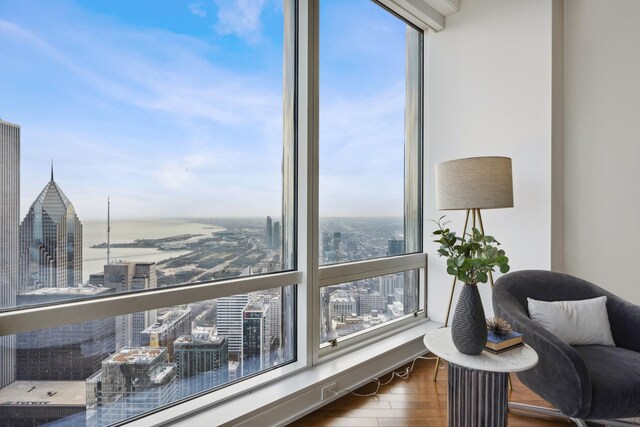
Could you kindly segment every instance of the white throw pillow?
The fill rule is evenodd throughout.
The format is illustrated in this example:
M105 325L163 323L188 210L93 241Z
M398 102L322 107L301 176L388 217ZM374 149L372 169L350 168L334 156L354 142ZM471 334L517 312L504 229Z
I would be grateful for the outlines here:
M595 298L582 300L545 302L527 298L530 318L551 332L563 341L571 345L602 345L615 346L612 336L606 306L606 295Z

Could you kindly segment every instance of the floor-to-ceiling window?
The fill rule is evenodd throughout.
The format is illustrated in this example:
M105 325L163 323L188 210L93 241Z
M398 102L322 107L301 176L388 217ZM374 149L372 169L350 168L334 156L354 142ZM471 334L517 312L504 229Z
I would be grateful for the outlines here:
M422 254L423 32L380 4L366 0L307 0L155 2L110 2L79 0L60 3L33 1L0 3L0 365L0 419L26 424L110 425L234 384L258 384L312 365L380 334L425 318L424 269L426 256Z
M373 272L389 265L384 258L422 252L422 153L422 59L423 33L403 19L371 1L357 0L346 2L335 0L322 0L320 4L319 65L319 238L318 255L321 271L332 279L322 281L320 295L320 345L335 345L342 337L366 331L421 311L419 271L407 269L390 274L377 274ZM367 266L367 271L353 278L332 272L348 272L350 262L376 259ZM417 259L416 266L421 266L422 259Z

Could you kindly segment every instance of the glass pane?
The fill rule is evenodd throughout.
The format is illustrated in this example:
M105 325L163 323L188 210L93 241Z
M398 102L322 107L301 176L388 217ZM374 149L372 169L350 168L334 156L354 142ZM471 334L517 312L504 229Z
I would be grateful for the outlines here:
M320 263L324 264L396 255L420 251L422 247L420 239L421 209L421 143L422 33L385 9L368 0L355 0L348 2L337 0L321 0L320 5L320 182Z
M16 306L16 295L47 295L47 302L249 275L295 268L293 256L293 193L294 171L292 166L294 93L294 0L259 2L248 8L237 2L164 2L144 0L134 2L73 0L60 4L42 0L0 3L0 110L5 121L0 121L0 198L3 208L0 231L1 308Z
M3 340L0 364L7 363L6 354L12 354L15 361L15 381L0 389L0 419L8 425L39 425L58 420L65 425L101 426L112 424L185 398L226 385L291 361L295 358L293 345L294 323L294 285L189 304L89 321L23 333L11 338L11 347Z
M404 272L380 276L321 288L321 343L379 326L417 311L419 290L418 269Z

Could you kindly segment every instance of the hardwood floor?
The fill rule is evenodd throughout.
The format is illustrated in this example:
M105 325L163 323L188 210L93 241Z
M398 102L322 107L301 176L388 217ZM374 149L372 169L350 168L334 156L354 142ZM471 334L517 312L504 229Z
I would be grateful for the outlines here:
M387 386L382 386L376 396L362 397L349 394L290 424L294 427L339 426L425 426L434 427L447 426L447 370L444 364L440 367L437 382L433 382L432 378L435 361L419 359L415 362L415 367L408 380L396 378ZM510 414L508 422L511 427L534 427L571 426L570 422L557 419L539 418ZM512 375L513 390L510 394L510 401L550 407L549 404L522 384L515 375ZM375 384L371 383L355 391L360 394L367 394L375 391ZM380 380L385 383L390 377L389 373Z

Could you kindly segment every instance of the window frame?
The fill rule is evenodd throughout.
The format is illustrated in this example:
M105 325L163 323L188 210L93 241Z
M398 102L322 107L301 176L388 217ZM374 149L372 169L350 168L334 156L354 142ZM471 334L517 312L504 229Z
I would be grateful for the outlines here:
M234 278L113 295L69 302L58 302L42 306L10 308L0 311L0 336L9 335L100 318L120 315L291 285L296 285L295 337L294 345L296 353L292 362L211 392L164 407L128 420L123 420L123 424L144 423L144 418L161 412L180 418L226 401L255 388L312 367L415 325L429 320L427 313L427 255L424 251L405 255L319 266L319 249L319 12L320 0L292 0L295 4L295 69L293 125L295 133L293 151L295 167L288 178L293 179L294 233L295 269L261 275ZM320 292L322 287L409 270L419 270L419 311L362 332L339 338L337 347L323 346L320 342ZM385 8L423 32L421 51L420 119L421 123L419 184L421 197L419 208L423 243L428 239L423 212L425 199L425 139L426 56L427 24L391 0L373 0L376 4Z
M422 235L413 237L419 239L420 252L408 251L403 255L320 265L318 260L320 248L319 231L319 194L318 190L319 174L319 69L319 9L321 0L312 0L314 20L310 28L314 29L312 39L307 41L312 48L315 73L314 80L306 82L310 85L309 92L315 95L313 124L315 128L311 134L308 143L314 150L314 162L308 168L316 185L309 188L309 194L315 203L313 236L315 247L311 248L315 260L314 275L317 279L312 282L314 297L313 303L314 317L308 321L313 324L313 364L341 356L348 349L358 348L404 328L412 326L418 319L428 319L426 308L426 282L427 258L424 252L424 243L426 238L424 217L425 181L424 167L426 163L424 146L425 100L426 93L425 64L426 59L425 42L429 26L391 0L373 0L373 7L381 7L416 30L421 32L417 48L419 75L416 82L419 94L417 102L417 132L415 141L407 142L408 135L405 128L405 148L409 144L414 144L405 149L405 229L408 220L406 210L407 191L412 191L417 198L417 218L410 218L417 224ZM419 299L417 311L369 329L337 338L332 345L320 342L321 299L320 294L323 287L394 273L405 272L410 270L418 270L417 286ZM415 156L412 165L408 165L406 157L411 151ZM406 177L414 171L415 176Z

